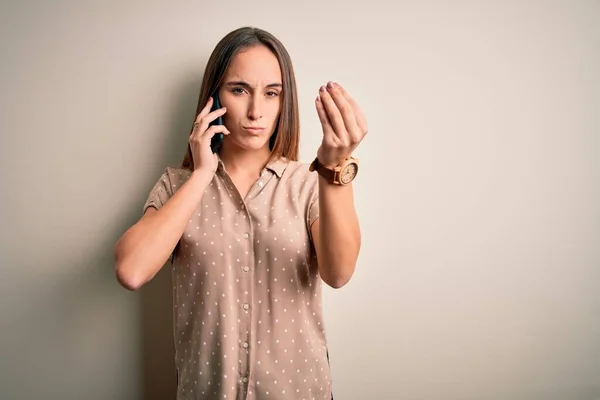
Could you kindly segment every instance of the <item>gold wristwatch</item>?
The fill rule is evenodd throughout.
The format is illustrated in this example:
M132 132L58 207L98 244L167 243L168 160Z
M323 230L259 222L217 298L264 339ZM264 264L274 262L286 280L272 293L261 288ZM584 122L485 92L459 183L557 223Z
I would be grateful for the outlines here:
M346 185L354 180L358 172L359 159L348 157L339 164L332 168L328 168L319 162L318 157L317 156L309 166L309 171L317 171L318 174L325 178L328 183L340 185Z

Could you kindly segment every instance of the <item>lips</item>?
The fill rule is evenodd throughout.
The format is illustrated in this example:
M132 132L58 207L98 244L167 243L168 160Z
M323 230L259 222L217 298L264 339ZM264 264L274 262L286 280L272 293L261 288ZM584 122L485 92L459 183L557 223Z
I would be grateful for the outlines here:
M259 127L253 127L249 126L247 127L243 127L243 129L249 132L254 134L258 134L265 130L265 128Z

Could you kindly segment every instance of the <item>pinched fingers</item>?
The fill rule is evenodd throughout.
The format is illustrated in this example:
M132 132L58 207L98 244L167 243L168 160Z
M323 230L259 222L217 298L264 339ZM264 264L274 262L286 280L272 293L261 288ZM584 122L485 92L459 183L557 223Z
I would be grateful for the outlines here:
M321 123L325 142L332 146L336 144L339 141L336 136L333 127L325 109L321 96L317 96L315 103L318 116Z
M328 86L321 86L319 90L319 96L328 120L332 129L332 133L338 141L344 142L346 136L346 130L342 115L335 102L330 92L332 88Z
M340 85L330 82L325 86L321 87L320 94L324 108L333 128L335 135L339 140L343 146L350 147L358 143L361 137L360 133L360 129L357 123L353 108L350 103L339 89Z
M358 104L347 92L341 85L335 84L340 92L347 101L351 106L353 110L357 123L363 136L368 133L368 126L365 115L362 110Z

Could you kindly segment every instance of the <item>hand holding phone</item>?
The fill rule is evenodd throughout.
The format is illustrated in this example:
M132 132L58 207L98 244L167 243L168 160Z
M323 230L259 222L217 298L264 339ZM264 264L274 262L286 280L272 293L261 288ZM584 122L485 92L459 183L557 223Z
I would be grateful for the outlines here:
M218 156L214 153L218 152L222 144L224 135L230 133L223 124L222 116L227 110L220 106L218 96L213 95L212 97L198 115L189 138L189 142L193 160L194 170L202 169L207 171L216 172L218 161ZM209 106L212 99L212 104Z
M211 149L213 153L217 153L219 151L223 141L224 134L218 131L211 139ZM220 101L217 91L213 96L213 104L211 108L211 112L221 108ZM222 115L217 117L217 118L209 123L209 127L216 125L223 125Z

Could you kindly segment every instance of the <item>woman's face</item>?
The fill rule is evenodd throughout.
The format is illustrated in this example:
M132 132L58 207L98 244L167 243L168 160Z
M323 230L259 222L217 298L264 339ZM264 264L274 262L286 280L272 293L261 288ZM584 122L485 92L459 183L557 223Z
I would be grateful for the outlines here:
M278 120L282 105L282 77L279 63L275 55L266 46L258 45L246 49L235 56L232 60L225 75L223 84L220 89L219 94L222 106L226 107L227 111L223 117L224 124L231 133L224 139L230 141L238 147L249 150L258 150L268 145L269 139L274 130Z

